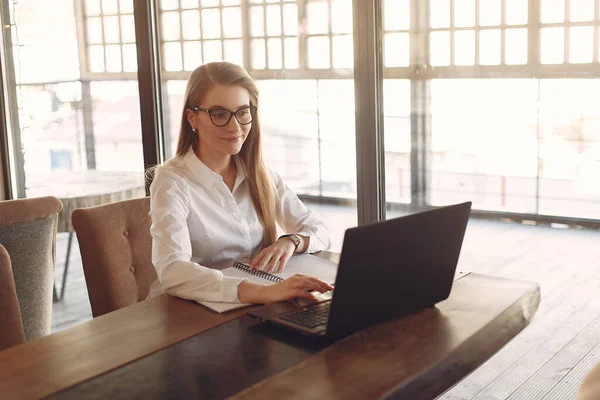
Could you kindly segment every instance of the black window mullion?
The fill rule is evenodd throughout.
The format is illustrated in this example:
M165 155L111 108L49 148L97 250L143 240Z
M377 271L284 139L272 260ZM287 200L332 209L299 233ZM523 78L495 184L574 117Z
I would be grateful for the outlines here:
M134 13L138 69L138 86L139 92L144 162L144 170L165 161L165 147L162 114L162 102L160 55L157 18L158 0L134 0ZM146 185L146 192L149 193L149 181Z

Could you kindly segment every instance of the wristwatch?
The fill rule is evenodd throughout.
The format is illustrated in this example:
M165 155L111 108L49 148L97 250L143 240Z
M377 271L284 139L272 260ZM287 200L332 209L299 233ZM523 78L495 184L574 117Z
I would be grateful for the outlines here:
M301 242L301 241L300 237L296 234L287 234L279 237L279 239L284 238L288 238L294 243L295 247L294 251L296 251Z

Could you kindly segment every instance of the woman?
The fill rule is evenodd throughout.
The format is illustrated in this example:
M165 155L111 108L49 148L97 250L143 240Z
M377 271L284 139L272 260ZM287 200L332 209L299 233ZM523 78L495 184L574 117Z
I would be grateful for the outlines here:
M248 261L251 267L269 272L281 271L293 253L314 252L329 249L329 231L283 182L278 175L266 169L261 154L261 133L258 112L258 91L254 82L244 69L231 63L219 62L201 66L191 73L187 85L176 157L157 168L151 188L151 233L153 237L152 258L159 277L150 290L150 297L165 291L171 295L198 301L268 303L300 297L312 299L311 290L323 292L333 289L330 285L313 277L295 275L277 284L267 286L236 278L223 276L219 269L231 266L233 261ZM290 234L277 238L276 222Z

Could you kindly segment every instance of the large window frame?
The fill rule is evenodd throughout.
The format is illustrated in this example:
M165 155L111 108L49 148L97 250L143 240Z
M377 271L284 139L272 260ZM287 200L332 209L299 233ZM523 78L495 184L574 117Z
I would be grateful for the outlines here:
M470 27L454 26L455 0L449 0L451 22L445 28L431 28L430 23L430 0L409 0L410 28L385 31L383 21L385 0L353 0L353 26L354 69L334 68L331 59L328 68L309 69L307 46L311 36L305 30L297 33L299 51L297 68L285 68L285 56L282 69L269 69L269 47L265 46L265 68L252 68L251 55L252 39L280 39L281 43L294 36L284 32L283 25L279 35L269 36L266 31L260 36L253 35L249 21L251 9L257 5L250 0L241 0L240 8L242 17L241 36L244 65L254 79L355 79L356 130L357 200L359 225L385 219L386 202L385 197L385 151L383 144L382 88L384 79L410 80L411 124L411 203L399 206L414 210L430 207L427 196L431 135L430 82L437 79L524 78L532 79L571 78L600 78L600 0L595 0L595 14L589 22L570 21L569 14L572 0L565 0L565 22L541 22L542 0L527 0L527 21L521 25L506 24L506 0L499 0L501 12L500 23L492 27L501 32L501 62L497 65L480 65L479 40L481 31L489 28L479 24L479 8L482 0L474 0L475 8L474 25ZM164 161L168 142L164 137L163 104L160 82L171 80L186 80L190 71L165 71L161 64L162 45L158 22L162 13L158 0L133 0L136 41L137 71L94 72L89 63L89 47L99 43L88 43L85 11L81 1L75 1L82 83L98 80L138 80L139 84L145 167ZM569 63L570 51L569 35L570 27L589 26L593 31L593 62L577 64ZM600 228L600 220L533 214L525 214L474 210L473 215L550 223L557 222ZM564 46L564 63L544 64L541 59L542 31L545 27L565 29ZM385 67L384 35L389 32L409 35L408 66ZM527 61L522 65L507 65L505 58L505 31L514 28L527 29ZM454 65L454 35L463 30L474 30L474 65ZM450 38L450 66L432 66L430 56L430 34L440 30L447 31ZM11 191L10 178L15 178L15 171L10 171L10 152L6 150L7 139L15 130L15 126L8 126L5 102L1 121L3 133L3 171L8 198L21 196ZM269 5L279 6L282 22L285 4L296 4L298 22L304 20L310 0L281 1L274 3L263 3L265 16ZM316 36L327 37L331 49L335 34L329 21L329 31ZM7 54L3 54L0 64L6 71ZM133 44L121 38L115 45L122 46ZM5 86L2 98L11 101ZM88 150L93 148L93 134L91 136ZM331 14L332 2L327 1L328 10ZM229 6L216 6L221 11ZM11 78L3 74L3 82ZM121 22L119 9L117 20Z

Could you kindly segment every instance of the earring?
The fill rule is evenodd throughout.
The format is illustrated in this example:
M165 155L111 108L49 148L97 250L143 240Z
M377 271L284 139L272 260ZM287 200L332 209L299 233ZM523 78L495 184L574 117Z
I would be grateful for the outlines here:
M192 127L192 131L193 133L197 133L197 129L194 127Z

